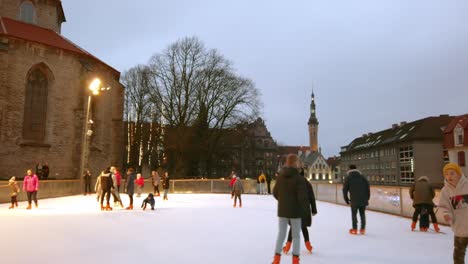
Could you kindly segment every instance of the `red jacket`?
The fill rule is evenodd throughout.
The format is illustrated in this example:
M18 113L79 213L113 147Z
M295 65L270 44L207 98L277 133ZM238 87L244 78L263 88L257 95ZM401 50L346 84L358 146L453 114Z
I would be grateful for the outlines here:
M233 187L234 183L236 182L236 178L232 178L229 184L229 187Z
M117 180L117 185L120 186L121 184L121 177L122 179L120 172L116 172L115 174L116 182Z
M135 180L135 183L139 186L143 187L144 185L144 178L142 177L140 178Z

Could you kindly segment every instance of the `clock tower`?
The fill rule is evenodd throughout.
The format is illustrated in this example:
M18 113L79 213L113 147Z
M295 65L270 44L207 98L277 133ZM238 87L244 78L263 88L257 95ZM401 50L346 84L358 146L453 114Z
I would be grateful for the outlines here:
M309 130L309 134L310 148L312 152L318 152L318 127L319 123L317 118L316 115L315 94L312 92L310 109L310 117L308 123Z

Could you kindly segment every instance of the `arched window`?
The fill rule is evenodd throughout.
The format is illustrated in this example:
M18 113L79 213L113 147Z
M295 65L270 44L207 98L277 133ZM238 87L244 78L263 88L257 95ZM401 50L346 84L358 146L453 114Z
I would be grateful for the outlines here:
M47 108L48 82L46 74L39 68L33 68L28 74L26 81L24 113L23 126L23 139L41 142L45 139L46 118Z
M22 3L20 7L20 20L27 23L35 23L35 9L34 5L30 2L28 1L26 1Z

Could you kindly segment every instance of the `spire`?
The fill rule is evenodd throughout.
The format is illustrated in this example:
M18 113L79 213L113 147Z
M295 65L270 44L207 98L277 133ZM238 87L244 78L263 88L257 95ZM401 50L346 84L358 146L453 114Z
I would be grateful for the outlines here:
M318 125L318 120L316 116L316 112L315 97L314 91L312 90L311 100L310 109L310 117L308 123L309 125L313 124Z

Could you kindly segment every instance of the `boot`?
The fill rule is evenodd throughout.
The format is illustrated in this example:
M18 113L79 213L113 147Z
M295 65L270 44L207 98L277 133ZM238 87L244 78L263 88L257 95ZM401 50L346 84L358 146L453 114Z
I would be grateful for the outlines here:
M114 209L108 204L107 205L105 209L106 211L110 211Z
M313 248L310 242L311 241L306 241L305 243L306 249L310 252L308 253L312 253Z
M236 203L234 203L233 205L234 209L236 207Z
M440 232L440 229L437 223L433 223L434 228L435 232Z
M283 250L282 248L284 254L288 254L289 250L290 250L292 242L291 241L287 241L287 242L283 248Z
M35 208L38 208L38 203L36 201L35 205Z
M133 210L133 205L129 205L126 209L127 210Z
M357 234L357 229L350 229L349 232L350 234L355 235Z
M15 208L14 207L14 205L12 205L8 208L11 209Z
M416 222L412 222L411 225L411 231L414 231L416 227Z
M102 204L101 207L101 211L103 211L107 208L106 207L105 208Z
M26 209L29 210L33 207L31 205L30 203Z
M363 228L360 229L360 234L363 235L365 235L365 229Z
M292 263L293 264L299 264L300 262L299 263L299 259L300 261L299 256L293 256Z
M272 263L273 264L280 264L280 261L281 255L277 254L275 254L274 259Z
M427 232L428 230L428 228L424 227L420 227L420 231L423 232Z
M240 203L239 208L242 208L242 203Z

